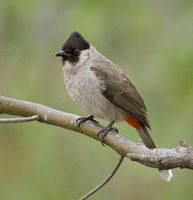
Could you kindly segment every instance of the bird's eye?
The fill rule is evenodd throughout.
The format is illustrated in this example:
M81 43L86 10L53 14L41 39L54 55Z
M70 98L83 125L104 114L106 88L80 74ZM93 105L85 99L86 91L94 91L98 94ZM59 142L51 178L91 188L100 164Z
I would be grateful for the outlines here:
M79 55L80 53L81 52L77 49L74 49L73 51L74 55Z

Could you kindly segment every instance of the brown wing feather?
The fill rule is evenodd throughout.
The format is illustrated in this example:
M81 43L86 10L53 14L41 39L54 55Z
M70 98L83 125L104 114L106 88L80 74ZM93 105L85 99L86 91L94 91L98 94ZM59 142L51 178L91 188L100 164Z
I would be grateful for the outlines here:
M106 88L103 93L108 100L115 105L119 107L125 112L129 114L130 116L134 116L140 123L142 125L146 126L150 128L146 113L146 107L142 98L134 86L129 79L117 66L113 64L109 61L103 61L106 63L102 63L95 67L91 67L91 70L95 72L96 76L97 76L102 80L104 80L105 84L105 88Z

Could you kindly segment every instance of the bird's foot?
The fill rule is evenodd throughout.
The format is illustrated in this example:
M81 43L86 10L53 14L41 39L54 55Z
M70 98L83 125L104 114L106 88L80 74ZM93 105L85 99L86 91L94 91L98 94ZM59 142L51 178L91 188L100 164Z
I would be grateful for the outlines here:
M97 123L98 123L95 119L94 121L94 117L95 116L91 115L87 117L83 117L79 118L76 120L77 126L79 129L82 125L82 124L89 120L94 122Z
M112 121L112 123L111 121L109 125L98 132L97 135L100 139L103 146L105 146L104 143L105 138L107 134L111 131L114 131L118 133L118 129L113 127L112 127L114 123L114 121Z

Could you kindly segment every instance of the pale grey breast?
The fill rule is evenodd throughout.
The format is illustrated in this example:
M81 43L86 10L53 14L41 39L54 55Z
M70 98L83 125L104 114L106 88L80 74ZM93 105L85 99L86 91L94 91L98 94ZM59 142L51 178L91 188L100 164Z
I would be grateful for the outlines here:
M96 58L100 55L95 49L91 47L90 51L86 50L81 52L81 56L79 62L75 65L71 64L73 63L66 62L63 68L64 72L64 80L66 87L66 89L72 99L78 103L84 110L90 114L110 121L115 120L122 120L124 117L123 113L120 112L120 109L116 108L103 94L106 88L103 80L100 80L92 70L91 72L91 67L97 64ZM96 55L92 55L93 52Z

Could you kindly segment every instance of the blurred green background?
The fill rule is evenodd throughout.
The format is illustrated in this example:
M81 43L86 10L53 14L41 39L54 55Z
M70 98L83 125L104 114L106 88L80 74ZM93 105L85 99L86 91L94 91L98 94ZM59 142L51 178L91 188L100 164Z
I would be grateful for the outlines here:
M193 97L193 2L189 0L161 1L156 0L132 1L102 1L98 0L93 1L39 0L28 1L0 0L0 94L11 97L39 103L68 112L83 115L87 115L67 95L63 84L62 71L62 65L59 59L54 56L61 47L72 31L78 31L100 51L127 72L144 98L148 108L148 113L152 128L152 134L158 146L171 148L177 146L180 140L184 140L193 145L192 139L193 111L192 107ZM0 200L50 200L77 199L97 184L106 176L116 163L119 156L107 147L102 147L100 143L82 135L71 131L34 122L23 124L0 124ZM177 200L184 199L193 199L193 171L173 169L174 177L171 183L166 183L161 180L157 171L126 159L119 171L106 188L97 193L92 199L109 199L113 200L120 199L124 200L131 199L141 200L146 199L152 200L173 199ZM139 138L135 130L131 128L125 123L116 124L121 134L137 142Z

